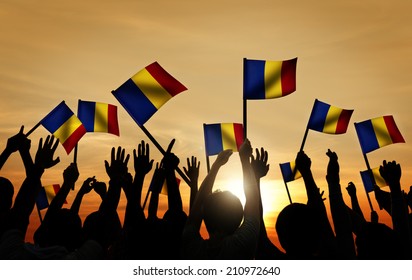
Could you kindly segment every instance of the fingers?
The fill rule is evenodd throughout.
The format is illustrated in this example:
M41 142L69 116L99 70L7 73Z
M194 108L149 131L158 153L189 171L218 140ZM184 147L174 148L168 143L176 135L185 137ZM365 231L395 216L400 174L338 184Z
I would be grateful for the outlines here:
M173 138L169 145L167 149L166 153L170 153L172 149L175 142L175 138L174 140Z

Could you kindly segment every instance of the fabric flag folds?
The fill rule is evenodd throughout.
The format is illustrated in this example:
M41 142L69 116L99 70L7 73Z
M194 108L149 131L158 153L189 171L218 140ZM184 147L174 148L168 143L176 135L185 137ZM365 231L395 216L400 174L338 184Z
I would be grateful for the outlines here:
M349 122L352 114L354 110L342 109L328 104L323 102L316 99L314 104L308 124L308 128L320 132L330 134L342 134L346 133Z
M379 117L356 123L355 122L355 127L357 134L363 153L365 154L390 144L400 143L404 143L405 141L395 122L393 116L389 115L385 116Z
M89 101L79 100L78 105L78 117L81 121L85 127L87 132L103 132L113 134L119 136L119 129L117 111L117 106L111 104Z
M281 163L280 162L280 167L283 178L286 183L289 182L290 182L302 177L301 173L297 170L295 171L296 166L294 161L291 162Z
M292 93L296 90L296 72L297 58L283 61L272 61L256 60L244 59L244 99L267 99L283 97Z
M154 62L138 72L124 83L118 88L112 92L116 98L138 125L142 126L162 106L173 97L183 91L187 90L187 88L167 72L156 62Z
M57 138L64 148L68 154L69 154L86 132L86 129L82 123L79 119L66 104L63 100L59 105L54 108L47 116L43 118L40 122L45 128Z
M388 186L388 185L384 178L380 175L379 168L378 166L377 168L375 168L371 169L373 176L374 180L371 178L369 170L361 171L360 173L366 192L372 192L374 189L374 184L375 184L379 187L383 187Z
M239 148L243 142L243 124L237 123L217 123L213 124L204 124L204 136L206 151L206 155L209 156L218 154L222 151L227 149L231 149L235 152L239 150Z
M48 208L51 202L59 191L60 189L60 185L58 184L55 184L51 185L43 186L40 191L38 195L36 200L36 204L39 210L43 209ZM67 204L67 201L63 202Z

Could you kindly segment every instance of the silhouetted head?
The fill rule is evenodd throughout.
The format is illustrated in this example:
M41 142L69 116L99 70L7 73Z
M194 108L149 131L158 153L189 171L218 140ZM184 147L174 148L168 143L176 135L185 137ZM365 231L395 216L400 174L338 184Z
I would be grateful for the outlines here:
M83 232L85 240L90 239L94 240L98 242L107 250L115 241L118 238L121 231L121 223L118 215L116 211L112 211L108 213L104 213L100 211L95 211L88 215L85 220L83 226Z
M36 231L34 235L34 241L41 247L47 247L59 245L65 247L69 251L73 251L81 245L82 241L82 230L81 220L79 216L68 209L63 208L57 210L56 213L49 213L45 218L45 219L40 226Z
M11 209L14 192L14 188L12 184L7 178L1 177L0 178L0 212L4 212L9 210Z
M279 214L276 224L276 229L278 236L279 242L286 252L286 254L295 258L311 258L317 255L319 250L321 239L319 221L312 208L305 204L297 203L292 203L285 207Z
M207 229L210 235L212 233L219 232L225 234L231 234L238 228L242 221L243 217L243 207L238 197L237 197L228 191L217 191L208 196L204 202L203 207L203 218Z
M378 260L389 259L404 259L404 254L402 244L399 237L395 231L386 225L381 223L375 223L367 222L362 229L356 238L357 253L359 259L374 259Z

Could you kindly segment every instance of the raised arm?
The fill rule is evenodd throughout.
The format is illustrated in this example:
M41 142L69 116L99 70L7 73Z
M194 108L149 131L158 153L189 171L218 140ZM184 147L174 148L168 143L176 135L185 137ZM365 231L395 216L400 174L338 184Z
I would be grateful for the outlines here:
M208 195L212 193L213 186L218 172L223 165L227 163L230 157L234 152L231 150L224 150L219 153L214 163L213 163L209 172L202 182L195 199L192 209L190 213L187 221L187 225L192 225L196 231L200 230L202 221L202 207L204 202Z
M87 194L92 190L95 183L97 182L94 176L86 179L83 183L74 200L70 209L73 213L78 214L83 197Z
M354 259L356 255L353 237L351 220L345 203L342 195L340 183L339 168L338 158L336 153L329 150L326 153L329 159L326 178L328 183L330 203L330 207L335 229L339 255L344 259Z
M198 181L200 166L200 162L198 162L196 157L192 156L191 159L187 158L187 168L183 167L185 173L188 177L190 181L189 188L190 186L190 199L189 210L191 210L194 203L194 201L198 191Z

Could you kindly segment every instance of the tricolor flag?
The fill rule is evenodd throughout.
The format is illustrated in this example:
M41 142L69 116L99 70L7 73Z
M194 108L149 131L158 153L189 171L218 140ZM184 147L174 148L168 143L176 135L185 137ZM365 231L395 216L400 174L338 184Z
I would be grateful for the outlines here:
M47 116L40 121L41 124L61 142L68 155L71 151L86 132L86 129L82 123L79 119L63 101L59 105L54 108Z
M384 178L380 175L379 168L378 166L377 168L375 168L371 169L374 178L374 182L372 179L370 175L370 171L369 170L361 171L360 173L366 192L372 192L374 189L374 184L375 184L379 187L383 187L388 186L388 185Z
M281 163L280 162L280 167L283 178L286 183L297 179L302 177L301 173L296 169L296 166L294 161L291 162Z
M294 92L296 89L296 72L297 58L283 61L272 61L256 60L244 59L244 99L268 99L282 97Z
M349 122L352 114L354 110L342 109L328 104L323 102L316 99L314 104L308 124L308 129L330 134L341 134L346 133Z
M389 115L367 120L359 123L355 123L355 127L362 150L364 154L368 153L384 146L391 144L400 143L404 143L405 141L398 128L394 120L393 116Z
M204 136L206 151L207 156L215 155L226 149L230 149L235 152L239 150L239 148L243 142L243 125L239 123L217 123L213 124L204 124Z
M119 129L117 113L117 106L105 103L96 102L79 100L78 105L78 117L81 121L85 127L87 132L104 132L113 134L119 136Z
M51 202L59 191L60 189L60 185L58 184L54 184L52 185L43 186L43 187L40 191L37 197L36 202L38 209L41 210L49 207L49 206ZM67 204L67 200L63 203Z
M138 72L119 87L119 88L112 92L116 98L138 125L142 125L163 105L170 99L183 91L187 90L187 88L167 72L156 62L154 62Z

